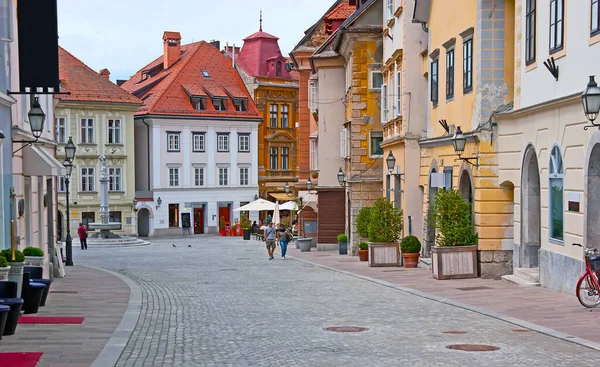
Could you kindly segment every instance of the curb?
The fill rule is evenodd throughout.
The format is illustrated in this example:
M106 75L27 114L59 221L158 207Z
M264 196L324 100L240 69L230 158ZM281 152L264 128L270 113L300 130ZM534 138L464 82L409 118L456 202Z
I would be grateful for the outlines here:
M327 270L332 271L350 276L391 288L423 298L438 302L444 304L460 308L522 327L565 341L576 344L598 351L600 351L600 343L595 342L581 338L572 336L562 332L542 326L520 319L507 316L478 307L459 302L395 284L343 270L286 255L290 259L322 268Z
M106 272L116 276L128 285L130 289L130 297L127 309L120 323L106 344L90 367L102 367L115 366L126 346L137 324L141 312L142 296L141 288L132 280L122 275L112 271L88 265L82 265L82 266Z

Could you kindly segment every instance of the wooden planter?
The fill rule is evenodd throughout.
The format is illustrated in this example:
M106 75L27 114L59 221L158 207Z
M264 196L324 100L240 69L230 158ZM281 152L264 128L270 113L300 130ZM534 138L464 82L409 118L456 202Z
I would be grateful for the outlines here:
M462 246L444 247L434 246L431 251L432 261L433 277L440 280L453 279L478 278L477 263L477 245L473 246Z
M401 259L399 247L399 243L387 243L369 242L369 267L397 267L401 266Z

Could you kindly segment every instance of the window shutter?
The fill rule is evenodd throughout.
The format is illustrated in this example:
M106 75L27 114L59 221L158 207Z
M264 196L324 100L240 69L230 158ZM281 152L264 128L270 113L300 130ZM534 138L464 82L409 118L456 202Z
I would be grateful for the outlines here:
M345 139L346 153L346 157L350 157L351 156L350 152L351 148L351 142L350 137L351 139L350 133L351 135L351 130L349 129L345 129Z
M342 130L340 133L340 157L345 158L346 147L345 130L347 129L342 129Z
M396 80L397 86L397 90L396 95L397 93L396 100L396 115L398 118L401 114L401 98L402 94L401 83L401 73L399 70L397 73L397 82Z
M384 124L387 122L387 85L383 84L381 88L381 123Z

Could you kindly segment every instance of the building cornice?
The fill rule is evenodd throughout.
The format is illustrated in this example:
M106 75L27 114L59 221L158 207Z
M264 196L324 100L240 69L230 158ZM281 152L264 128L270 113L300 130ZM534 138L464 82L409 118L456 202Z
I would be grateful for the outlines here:
M4 105L5 106L10 107L17 102L14 98L9 95L2 93L0 93L0 105Z
M62 108L85 109L108 109L135 112L142 104L119 103L111 102L81 101L64 101L59 99L56 108Z
M249 117L243 118L224 117L202 116L194 116L172 115L144 114L146 115L135 115L134 118L137 119L145 119L143 118L162 120L196 120L219 121L229 121L242 123L245 122L262 122L264 118L260 117L254 118Z
M502 119L521 116L526 114L533 113L547 109L556 107L558 105L562 105L575 102L576 101L581 101L581 91L573 94L566 96L546 101L533 105L519 109L507 112L499 113L494 116L497 118ZM583 115L583 108L582 113Z

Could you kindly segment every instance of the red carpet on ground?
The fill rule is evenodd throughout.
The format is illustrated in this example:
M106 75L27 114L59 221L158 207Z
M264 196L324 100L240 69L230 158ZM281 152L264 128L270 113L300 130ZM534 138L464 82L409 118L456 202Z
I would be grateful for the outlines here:
M39 352L0 352L0 366L13 367L35 367L37 363L41 357L43 353Z
M30 316L21 316L18 321L19 324L82 324L84 320L84 317L54 317L50 316L46 317Z

